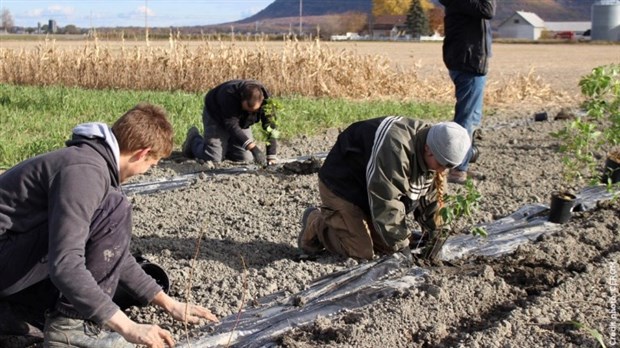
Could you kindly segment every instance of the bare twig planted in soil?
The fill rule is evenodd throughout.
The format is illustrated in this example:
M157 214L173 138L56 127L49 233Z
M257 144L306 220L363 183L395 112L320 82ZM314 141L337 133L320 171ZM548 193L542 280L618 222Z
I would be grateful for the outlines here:
M205 228L202 229L196 241L196 245L195 250L190 269L190 272L186 286L185 305L185 311L184 315L185 319L183 323L184 327L185 334L188 345L191 347L191 344L189 336L189 331L187 323L188 314L190 299L189 297L192 286L193 272L195 268L195 264L200 250L200 245L204 234L207 229L208 224L205 222Z
M237 313L237 316L228 341L226 347L229 347L237 327L240 319L241 313L243 309L245 301L245 296L247 292L248 287L247 280L247 269L246 264L242 255L240 253L239 255L243 268L243 290L241 298L241 302Z

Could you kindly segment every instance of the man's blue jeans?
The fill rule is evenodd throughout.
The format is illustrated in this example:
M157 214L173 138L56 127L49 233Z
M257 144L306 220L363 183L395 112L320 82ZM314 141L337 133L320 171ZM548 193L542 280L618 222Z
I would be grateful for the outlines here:
M480 75L462 71L450 70L449 74L455 86L455 92L456 100L454 121L464 127L468 132L471 138L475 129L480 125L482 117L482 111L484 91L486 80L486 75ZM462 164L455 169L462 171L467 171L472 154L471 148Z

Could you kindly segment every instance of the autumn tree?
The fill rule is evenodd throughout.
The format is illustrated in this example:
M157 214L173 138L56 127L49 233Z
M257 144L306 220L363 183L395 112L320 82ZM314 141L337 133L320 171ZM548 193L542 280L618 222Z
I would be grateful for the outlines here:
M413 0L409 9L406 20L406 25L413 37L418 38L421 36L430 34L429 20L423 8L422 8L420 0Z
M375 17L379 16L388 15L405 15L408 11L412 4L412 0L373 0L373 6L372 13ZM429 0L420 0L421 5L424 11L428 11L434 7L433 3Z
M345 32L358 32L362 31L365 26L366 26L368 21L367 14L359 12L347 12L339 16L342 23L344 33Z
M430 28L433 32L437 32L442 35L444 35L444 19L445 13L443 9L444 8L436 7L431 9L427 12L430 26Z
M13 18L9 10L7 9L3 9L2 11L1 20L2 28L5 32L9 31L13 28L14 24Z

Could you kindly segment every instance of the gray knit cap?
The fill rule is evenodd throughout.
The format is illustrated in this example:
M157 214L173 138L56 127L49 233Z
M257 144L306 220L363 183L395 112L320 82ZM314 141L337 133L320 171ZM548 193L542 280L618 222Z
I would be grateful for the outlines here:
M442 166L451 168L457 166L463 162L471 146L471 141L467 130L455 122L441 122L431 127L428 133L426 142L437 161Z

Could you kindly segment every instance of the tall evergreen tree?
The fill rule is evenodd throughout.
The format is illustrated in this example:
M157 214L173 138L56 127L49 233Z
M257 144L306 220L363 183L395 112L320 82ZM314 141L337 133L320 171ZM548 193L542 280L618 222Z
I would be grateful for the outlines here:
M429 21L428 17L423 8L421 4L420 0L413 0L407 14L406 21L406 25L413 37L418 38L424 35L430 35L431 33Z

